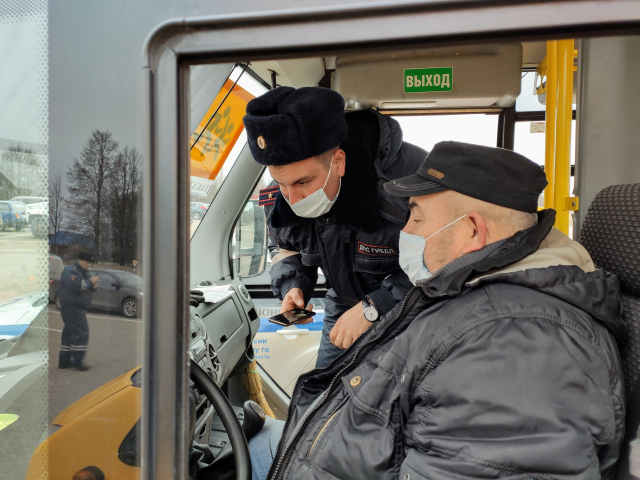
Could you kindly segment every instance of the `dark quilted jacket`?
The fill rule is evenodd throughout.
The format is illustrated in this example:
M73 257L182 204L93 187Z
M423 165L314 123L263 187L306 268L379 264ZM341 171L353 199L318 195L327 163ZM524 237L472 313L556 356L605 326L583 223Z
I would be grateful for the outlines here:
M64 306L74 307L86 310L91 306L94 289L90 280L90 273L82 268L78 263L65 267L61 275L61 283L59 293L60 302Z
M328 367L302 375L294 391L285 428L269 478L300 479L401 479L405 480L514 479L582 479L611 478L624 434L624 389L618 346L623 344L627 334L620 317L620 292L617 278L594 267L584 248L553 229L554 211L541 212L539 225L513 236L487 256L444 276L438 275L412 289L403 302L357 340L355 344Z
M328 213L317 218L309 219L296 216L281 194L277 192L275 204L266 208L270 229L269 247L273 260L271 271L271 287L275 295L282 299L291 288L301 288L307 301L311 298L318 276L318 266L322 269L328 284L346 305L353 306L368 296L381 313L386 313L402 300L412 285L405 273L400 269L398 253L399 232L405 225L409 215L407 199L391 196L382 188L385 182L415 173L426 157L427 151L403 141L400 126L395 119L370 109L346 113L349 135L341 145L346 153L346 171L336 203Z

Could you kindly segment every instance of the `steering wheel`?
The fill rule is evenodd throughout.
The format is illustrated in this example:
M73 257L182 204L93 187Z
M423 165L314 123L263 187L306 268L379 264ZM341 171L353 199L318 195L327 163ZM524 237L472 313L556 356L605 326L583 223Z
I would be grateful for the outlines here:
M230 443L233 449L233 453L237 480L252 480L252 475L251 460L247 442L241 426L232 407L224 394L217 385L201 367L196 362L190 361L190 375L191 379L196 385L200 392L204 394L214 407L224 426L229 437Z

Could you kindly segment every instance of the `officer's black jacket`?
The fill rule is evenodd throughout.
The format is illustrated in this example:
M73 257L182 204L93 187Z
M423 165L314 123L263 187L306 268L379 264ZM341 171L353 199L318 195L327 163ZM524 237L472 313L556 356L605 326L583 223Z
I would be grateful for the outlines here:
M81 267L78 263L65 267L61 275L61 286L58 294L62 305L80 308L86 311L90 306L92 301L92 297L94 289L90 279L89 272Z
M415 173L427 154L425 150L402 141L402 131L397 121L370 109L347 113L348 137L341 145L346 154L346 169L337 201L329 212L318 218L309 219L296 216L279 191L275 203L264 211L269 217L269 249L274 262L270 271L271 287L276 297L283 298L290 289L296 287L303 290L306 302L311 296L318 277L317 268L321 267L328 284L347 305L353 306L367 296L383 314L389 311L404 297L412 285L399 266L398 246L399 234L409 217L407 200L391 196L382 188L385 182Z

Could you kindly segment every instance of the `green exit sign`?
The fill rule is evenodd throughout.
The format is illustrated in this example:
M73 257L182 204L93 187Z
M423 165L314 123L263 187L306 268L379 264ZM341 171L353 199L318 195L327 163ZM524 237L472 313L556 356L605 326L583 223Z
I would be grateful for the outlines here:
M404 70L404 93L430 92L452 91L452 67L438 67L434 68L417 68Z

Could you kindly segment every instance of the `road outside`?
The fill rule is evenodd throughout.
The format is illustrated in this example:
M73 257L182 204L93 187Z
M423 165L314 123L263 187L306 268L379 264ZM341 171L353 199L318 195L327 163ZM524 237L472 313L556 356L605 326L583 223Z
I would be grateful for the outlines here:
M26 228L18 232L11 230L0 232L0 302L18 296L45 290L47 286L48 276L48 259L49 255L47 241L33 237L29 229Z
M62 370L57 369L57 358L63 324L60 312L53 306L49 306L49 350L50 354L49 371L49 421L70 405L92 391L133 368L141 363L141 343L142 337L141 322L136 319L128 319L119 315L112 315L100 312L87 312L90 334L89 344L85 361L92 367L90 371L82 372L70 369Z
M18 414L20 419L0 432L0 449L3 453L2 470L0 477L12 480L24 479L26 468L46 426L62 411L84 396L133 368L141 363L142 333L140 320L126 318L120 315L96 310L87 313L90 334L86 363L92 366L91 370L84 372L73 370L58 370L57 365L63 324L61 314L55 306L49 305L33 324L35 342L32 346L38 358L48 358L48 368L35 381L25 377L22 382L26 389L18 388L19 392L9 408L4 413ZM19 232L9 229L0 233L0 302L31 293L48 291L49 267L49 246L46 241L32 236L31 231L27 228ZM23 358L31 358L27 353ZM6 361L11 362L18 357Z

